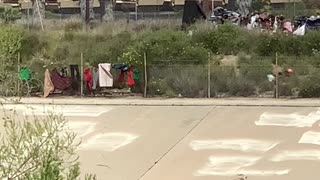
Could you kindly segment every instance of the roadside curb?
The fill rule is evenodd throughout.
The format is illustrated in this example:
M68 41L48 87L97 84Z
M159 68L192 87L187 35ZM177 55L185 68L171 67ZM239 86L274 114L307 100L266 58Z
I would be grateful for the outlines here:
M0 103L10 105L18 104L33 105L77 105L110 106L219 106L258 107L320 107L320 99L248 99L244 98L228 99L111 99L101 98L97 99L93 98L60 98L54 99L32 98L24 98L20 99L16 98L10 99L4 99L0 100Z

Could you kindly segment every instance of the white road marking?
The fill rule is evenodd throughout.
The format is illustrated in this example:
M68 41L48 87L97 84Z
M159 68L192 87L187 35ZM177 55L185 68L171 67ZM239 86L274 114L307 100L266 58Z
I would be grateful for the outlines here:
M258 161L259 161L261 157L253 156L230 156L222 157L210 156L209 159L209 163L204 167L199 170L192 175L197 176L234 176L238 174L243 174L247 176L267 176L282 175L286 174L290 172L290 169L278 170L248 170L242 169L253 165Z
M247 176L274 176L279 175L277 176L284 175L288 174L291 170L292 169L284 169L282 170L241 170L237 171L237 174L245 174Z
M201 176L202 175L235 175L238 170L243 167L245 167L253 165L260 159L260 157L254 156L228 156L224 157L222 156L218 157L214 156L210 156L209 159L209 163L207 163L204 167L197 171L195 175Z
M312 127L313 124L319 120L320 120L320 111L318 110L319 111L309 113L308 115L303 115L295 113L287 114L268 113L266 112L262 114L261 115L258 121L255 121L255 124L259 126L276 126L295 127Z
M82 150L96 150L107 151L111 152L117 150L122 147L127 145L131 143L139 137L136 135L125 133L103 133L105 134L100 134L96 135L89 139L87 141L80 145L79 149Z
M275 147L279 142L262 141L253 139L221 139L219 140L193 140L189 145L192 149L196 151L201 150L218 149L222 149L226 150L227 149L240 151L247 152L265 152Z
M83 137L93 132L94 132L96 124L95 122L83 121L70 121L67 123L67 127L69 127L73 132L77 133L78 137Z
M276 162L286 161L295 160L320 160L320 150L291 150L293 151L284 150L286 151L282 151L271 158L271 161Z
M308 131L304 133L301 138L300 137L299 143L306 144L311 144L320 145L320 132L312 131Z
M68 105L64 106L58 105L59 106L51 105L34 105L30 106L20 105L4 105L3 107L7 110L13 110L20 111L22 112L24 116L34 116L32 115L39 116L45 116L53 114L60 114L67 117L70 116L74 116L81 117L79 116L92 117L97 117L112 110L114 108L102 106L82 106Z

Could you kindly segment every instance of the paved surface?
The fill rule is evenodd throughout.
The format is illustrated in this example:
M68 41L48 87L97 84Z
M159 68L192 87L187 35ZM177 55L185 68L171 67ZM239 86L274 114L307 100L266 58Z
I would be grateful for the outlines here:
M100 180L134 180L138 179L147 180L231 180L243 177L238 174L244 174L250 180L317 180L320 175L320 130L319 126L320 112L316 107L246 107L198 106L101 106L67 105L54 107L55 112L62 112L69 120L69 126L76 132L82 140L82 145L78 148L83 173L96 173ZM44 115L51 110L54 106L33 105L33 112L26 109L24 105L3 105L9 109L14 107L24 115L32 113L36 115Z

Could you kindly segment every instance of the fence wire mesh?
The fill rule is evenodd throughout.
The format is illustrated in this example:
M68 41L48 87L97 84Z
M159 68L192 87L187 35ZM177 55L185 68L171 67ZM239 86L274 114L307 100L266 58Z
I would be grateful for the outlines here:
M318 57L289 57L283 56L275 57L238 57L217 59L216 57L210 58L206 61L179 60L175 61L154 61L151 59L146 59L147 64L136 67L140 73L139 80L135 80L135 85L130 87L126 84L127 78L126 76L124 82L119 82L119 78L121 71L113 69L111 72L113 76L114 86L111 88L98 88L93 92L86 88L86 81L76 81L77 87L73 86L71 90L63 95L101 96L106 95L141 95L145 94L149 97L175 97L198 98L241 97L261 97L265 98L284 97L320 97L320 63ZM52 70L54 68L60 69L65 68L65 76L71 78L70 74L69 64L52 64L45 66L38 62L33 64L28 64L18 63L13 67L2 70L0 74L0 96L39 96L43 95L44 73L46 69ZM17 71L22 68L30 68L31 72L28 80L21 79L21 73ZM71 63L82 69L89 67L89 62L84 60L82 65L80 59L77 63ZM81 92L81 84L83 88Z

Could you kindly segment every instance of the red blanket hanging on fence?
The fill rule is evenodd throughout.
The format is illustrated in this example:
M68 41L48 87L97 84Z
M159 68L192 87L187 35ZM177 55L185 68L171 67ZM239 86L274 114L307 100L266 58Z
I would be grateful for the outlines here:
M61 90L65 90L71 87L72 81L70 78L62 76L59 74L57 69L56 68L52 70L51 75L51 80L53 84L55 89Z
M92 90L93 84L91 73L90 68L88 68L84 70L84 75L87 86L89 90Z
M121 83L123 83L125 80L125 74L127 74L127 82L128 86L133 86L135 83L133 77L133 72L131 67L126 71L121 70L121 73L120 73L118 81Z

